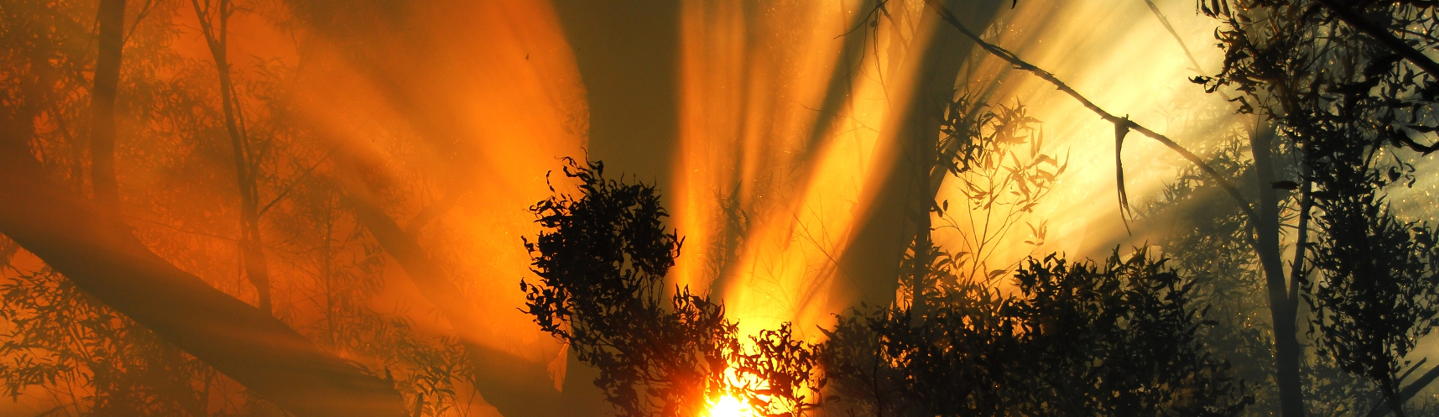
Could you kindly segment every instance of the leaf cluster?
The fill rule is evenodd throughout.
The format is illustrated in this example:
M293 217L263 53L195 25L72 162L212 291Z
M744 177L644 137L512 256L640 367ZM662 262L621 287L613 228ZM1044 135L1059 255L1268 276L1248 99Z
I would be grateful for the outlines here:
M26 393L32 386L43 386L53 395L63 398L51 412L58 414L99 415L152 415L207 416L204 392L196 388L202 379L215 377L214 371L196 359L161 341L152 333L90 297L56 272L45 270L20 274L0 287L0 319L6 328L0 350L0 379L4 393L14 399Z
M579 195L558 194L531 207L544 231L533 241L524 241L532 257L532 270L539 278L539 283L520 282L527 299L526 310L541 328L568 344L579 360L601 370L595 384L603 390L608 401L624 416L696 416L711 402L723 394L745 399L753 409L765 415L798 415L815 406L808 393L820 384L814 347L795 338L789 325L750 338L750 347L741 346L735 323L725 318L723 306L681 287L668 296L662 292L663 278L679 253L682 242L675 231L667 230L662 221L667 215L653 186L603 178L603 163L566 160L564 175L579 181Z
M1384 394L1392 410L1400 407L1398 376L1416 339L1434 327L1436 284L1432 277L1433 230L1424 224L1399 220L1384 200L1386 188L1414 183L1416 168L1403 153L1428 154L1434 150L1433 133L1439 125L1433 110L1439 88L1432 59L1415 52L1439 47L1439 19L1434 2L1217 0L1201 2L1201 10L1224 24L1215 34L1226 55L1223 70L1215 76L1194 79L1211 91L1228 86L1240 92L1240 111L1260 113L1280 123L1279 133L1295 146L1303 170L1301 192L1309 192L1315 211L1316 240L1312 252L1295 264L1311 264L1294 275L1304 278L1313 270L1320 272L1311 294L1301 294L1318 313L1310 319L1322 352L1344 370L1371 380Z
M1323 214L1317 218L1328 235L1328 243L1315 249L1314 266L1324 277L1315 287L1310 302L1316 312L1311 328L1318 330L1319 349L1323 352L1332 355L1343 369L1353 374L1366 376L1377 383L1382 391L1391 396L1398 390L1399 376L1409 362L1405 360L1419 339L1432 331L1439 315L1439 287L1435 284L1439 247L1435 246L1435 231L1426 224L1398 220L1389 213L1382 198L1370 193L1324 200Z

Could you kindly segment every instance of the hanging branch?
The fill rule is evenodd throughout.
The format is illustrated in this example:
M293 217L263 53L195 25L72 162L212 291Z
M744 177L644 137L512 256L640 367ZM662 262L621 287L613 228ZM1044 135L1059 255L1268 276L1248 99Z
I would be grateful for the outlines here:
M1308 238L1308 223L1310 222L1313 203L1311 192L1311 180L1306 176L1301 184L1300 210L1296 243L1296 247L1291 269L1290 286L1288 298L1291 305L1297 306L1299 301L1298 291L1301 284L1304 283L1308 274L1308 270L1305 265L1309 243Z
M1119 123L1115 123L1115 153L1116 179L1118 186L1118 195L1120 214L1121 219L1128 234L1132 234L1128 224L1128 219L1133 217L1125 190L1124 172L1122 164L1122 154L1123 142L1130 129L1127 124ZM1123 120L1128 121L1127 115Z
M1060 91L1072 97L1083 106L1097 114L1103 119L1115 125L1117 146L1122 145L1123 137L1129 130L1133 130L1162 144L1179 154L1213 179L1218 185L1228 193L1250 221L1251 226L1258 218L1253 209L1233 185L1199 157L1166 137L1124 117L1117 116L1102 109L1070 87L1051 73L1024 61L1008 50L987 42L964 26L947 7L935 0L925 0L926 4L936 11L940 17L976 43L987 52L1010 63L1017 69L1029 72L1052 84ZM1117 166L1119 182L1118 186L1121 204L1128 204L1123 181L1122 166ZM1121 217L1128 212L1128 207L1121 207ZM1116 148L1116 156L1118 159L1120 150Z

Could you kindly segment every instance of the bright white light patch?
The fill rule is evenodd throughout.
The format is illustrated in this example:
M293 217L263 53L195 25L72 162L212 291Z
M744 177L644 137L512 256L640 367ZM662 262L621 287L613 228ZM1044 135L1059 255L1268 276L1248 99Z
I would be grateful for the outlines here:
M753 416L753 412L746 405L736 398L730 395L723 395L709 407L708 417L748 417Z

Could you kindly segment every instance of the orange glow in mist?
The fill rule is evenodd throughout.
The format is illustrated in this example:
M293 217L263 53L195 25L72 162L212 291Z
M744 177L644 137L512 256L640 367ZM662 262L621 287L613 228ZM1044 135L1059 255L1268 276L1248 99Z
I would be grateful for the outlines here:
M860 2L783 4L756 11L737 2L688 2L682 8L681 144L674 175L677 227L687 235L686 247L672 279L679 285L710 289L725 302L729 318L738 320L744 334L794 321L797 329L812 329L851 301L832 293L837 264L866 205L865 179L889 163L875 158L882 123L888 113L898 111L892 104L903 101L907 75L891 67L890 48L868 49L857 65L840 61L844 40L835 36L849 30L857 14L866 12ZM821 110L834 83L842 83L845 93L837 117L821 118ZM880 23L878 45L884 45L892 32L887 21ZM917 15L919 9L894 11Z

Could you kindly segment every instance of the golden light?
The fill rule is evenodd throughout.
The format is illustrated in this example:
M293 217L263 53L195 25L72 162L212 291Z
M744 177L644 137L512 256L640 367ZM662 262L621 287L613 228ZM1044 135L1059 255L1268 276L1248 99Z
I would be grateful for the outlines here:
M731 395L726 394L720 397L711 404L708 410L707 417L746 417L753 416L755 412L738 399Z
M906 112L911 81L900 64L904 48L882 47L902 33L901 43L924 40L913 27L890 31L890 19L881 19L872 34L875 46L854 64L839 57L843 50L834 35L851 30L854 15L867 9L860 2L747 9L729 1L683 3L681 33L680 139L673 175L676 227L686 235L686 246L671 278L674 285L709 288L726 303L727 316L739 322L741 334L749 335L791 320L799 330L828 325L830 316L855 302L855 295L839 292L837 260L847 249L877 191L865 188L866 180L895 161L882 150L896 147L899 139L881 134L893 114ZM1199 152L1212 127L1180 116L1220 98L1206 93L1186 79L1195 74L1181 50L1144 4L1085 0L1057 8L1035 3L1005 12L987 37L1001 45L1022 48L1019 55L1057 74L1099 104L1168 134ZM1003 266L1033 254L1057 252L1078 256L1101 255L1123 240L1142 241L1144 237L1130 238L1118 224L1112 127L1039 79L986 55L975 54L957 85L984 94L990 104L1022 102L1042 124L1046 146L1039 151L1065 155L1072 166L1088 167L1067 172L1054 192L1034 209L1031 219L1067 219L1053 224L1043 247L1021 244L1030 228L1010 228L992 259ZM1127 186L1132 200L1141 202L1160 191L1179 160L1166 149L1149 141L1133 140L1124 147ZM1196 18L1172 22L1205 68L1217 68L1222 57L1210 45L1210 22ZM935 243L959 251L961 234L974 231L958 227L937 231ZM918 2L907 2L901 21L921 22L928 11ZM949 180L938 193L941 200L964 201L960 184ZM1182 1L1158 1L1163 9L1182 9ZM826 89L839 80L849 87L842 94ZM1112 24L1097 32L1091 21L1136 23ZM843 95L826 111L830 94ZM856 65L852 71L835 71L842 65ZM1150 62L1142 68L1133 68L1132 62Z
M870 201L864 186L870 174L885 171L888 161L876 156L891 141L880 137L880 127L896 102L907 100L906 76L898 75L888 47L866 53L852 70L843 70L843 43L835 37L854 26L854 15L868 9L858 1L816 4L801 2L753 10L735 2L685 2L682 11L680 140L674 174L677 226L686 236L685 255L678 258L673 284L710 289L725 301L727 317L738 321L741 334L749 335L793 321L796 329L827 327L832 314L852 304L848 294L836 294L833 287L838 255L843 254ZM878 23L879 42L886 45L894 31L887 19ZM826 108L835 82L849 86L842 97ZM911 22L923 10L917 7L903 11ZM818 337L799 330L803 337Z

